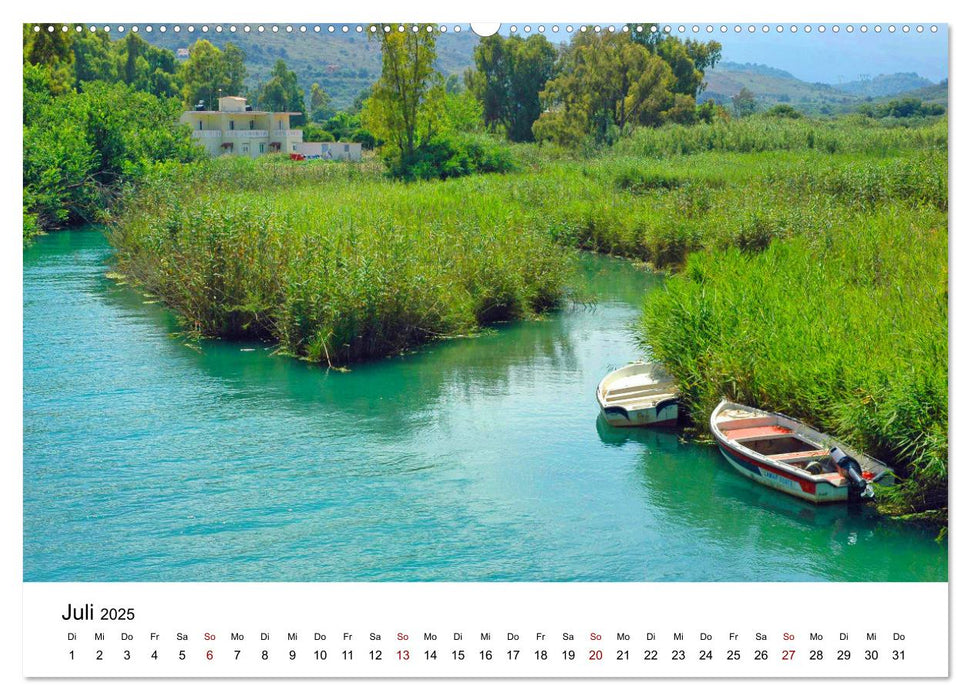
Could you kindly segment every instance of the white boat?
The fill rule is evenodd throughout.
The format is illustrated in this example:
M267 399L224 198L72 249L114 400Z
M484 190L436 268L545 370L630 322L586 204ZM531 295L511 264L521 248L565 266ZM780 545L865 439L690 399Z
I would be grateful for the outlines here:
M679 412L679 395L676 382L660 364L636 362L608 374L601 380L597 390L597 398L603 417L610 425L620 427L643 426L672 426L677 423Z
M723 400L711 415L710 428L724 457L743 475L761 484L813 503L835 502L870 498L873 494L872 484L892 485L894 473L882 462L852 449L846 445L790 417Z

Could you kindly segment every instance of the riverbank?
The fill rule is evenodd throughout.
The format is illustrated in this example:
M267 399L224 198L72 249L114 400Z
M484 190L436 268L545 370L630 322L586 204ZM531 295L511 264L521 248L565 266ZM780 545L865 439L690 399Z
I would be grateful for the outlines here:
M663 291L645 299L642 335L655 357L666 364L680 381L693 420L702 426L722 396L788 414L804 420L893 465L902 483L879 494L881 512L898 516L924 513L941 528L947 526L948 430L948 210L946 148L915 135L913 143L889 159L860 158L841 162L821 157L790 173L772 172L762 182L788 193L787 215L763 216L762 202L746 211L768 231L783 231L786 217L809 225L791 226L786 234L757 238L754 248L738 237L737 244L700 251L688 257L683 273L670 280Z
M142 189L109 233L123 274L176 310L187 330L204 336L268 339L288 353L335 365L391 354L437 338L468 334L489 323L524 317L554 306L571 291L563 273L572 249L581 248L637 259L680 274L648 299L642 324L644 341L682 382L691 414L701 424L721 394L800 417L890 462L907 479L885 501L885 509L901 514L946 508L947 440L947 126L944 121L894 126L857 118L828 122L755 118L725 124L645 130L589 157L535 146L517 146L518 172L407 184L388 181L372 164L294 163L277 159L225 160L174 168Z
M639 318L641 298L663 282L663 277L615 258L579 253L567 279L589 303L567 305L538 322L513 322L466 340L426 345L416 352L355 366L352 372L333 372L274 353L272 346L255 342L203 341L186 346L166 309L108 278L114 252L98 230L73 230L41 237L24 251L23 571L29 581L947 581L948 545L926 529L839 507L815 508L740 477L712 446L682 440L670 431L612 429L599 420L594 394L602 375L641 353L631 327Z

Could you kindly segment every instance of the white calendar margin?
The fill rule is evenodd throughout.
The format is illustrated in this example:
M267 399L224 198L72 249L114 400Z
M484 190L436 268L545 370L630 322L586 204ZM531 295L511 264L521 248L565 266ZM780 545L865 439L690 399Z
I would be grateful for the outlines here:
M947 583L816 583L305 583L91 583L29 583L24 586L24 612L32 624L25 629L24 674L31 677L579 677L946 677L948 673ZM103 621L102 609L133 610L134 621ZM78 611L90 606L92 619L66 620L69 602ZM810 660L810 648L824 651L823 660ZM657 659L643 660L644 649L654 650ZM739 650L739 660L727 660L727 650ZM839 660L837 651L850 650L850 660ZM756 649L766 652L766 660L754 660ZM672 650L683 651L683 660L672 660ZM822 634L821 640L811 642L810 633Z
M271 693L286 693L288 697L319 696L322 688L340 697L387 697L392 688L386 681L330 681L323 687L312 681L254 683L246 680L225 680L216 688L206 680L147 685L139 681L88 681L82 684L27 681L22 677L22 639L13 632L22 593L22 385L19 373L2 374L2 435L13 488L4 489L4 601L5 635L0 636L0 658L5 686L20 696L60 698L77 687L100 698L170 698L174 691L189 697L230 692L236 698L264 698ZM439 0L403 3L386 0L369 0L366 13L360 4L323 6L305 0L295 0L283 8L245 8L245 21L363 21L368 16L391 16L408 7L408 18L420 21L528 21L625 20L644 12L644 2L616 0L608 6L567 0L535 0L527 6L518 0L496 0L476 6ZM888 0L860 11L840 0L815 0L811 3L782 5L766 0L730 4L714 0L697 0L688 7L677 7L686 14L670 19L707 21L800 22L806 21L861 22L912 20L950 22L961 20L951 2L937 0L913 1ZM541 687L530 681L467 684L458 680L408 682L405 692L430 697L494 698L497 692L520 698L555 692L558 698L588 697L595 692L609 692L617 697L643 696L648 689L639 681L585 682L548 680ZM219 0L203 5L182 0L171 0L162 8L141 4L116 5L90 0L82 6L65 0L48 0L43 7L44 16L74 18L74 14L127 22L203 21L244 12L244 8ZM938 697L956 697L956 684L869 680L864 688L859 682L794 683L769 679L735 681L718 693L801 699L839 691L878 693L882 699L901 698L911 700L926 687ZM10 333L7 344L0 345L0 358L9 368L22 361L22 271L18 237L8 235L0 273L2 321ZM6 67L20 64L19 23L34 20L37 6L20 4L3 10L6 41L0 47ZM18 155L4 163L5 220L9 231L19 224L21 163ZM952 425L961 424L970 414L971 382L965 369L952 363ZM971 658L971 649L962 636L965 606L961 595L951 595L951 659ZM967 158L971 157L965 141L951 130L951 187L965 180ZM960 21L950 28L952 65L963 75L968 65L960 42L971 35ZM952 358L968 355L967 316L952 319ZM971 309L970 283L953 274L950 284L953 309ZM952 270L971 263L968 243L951 235ZM960 80L951 82L951 114L967 114L967 99ZM964 557L951 556L950 590L965 580L969 565ZM653 693L685 693L685 681L653 681L649 687ZM20 95L20 76L13 70L0 71L5 94ZM962 481L951 478L951 502L967 503L968 491ZM10 134L19 129L19 110L8 109L4 116ZM961 206L952 200L951 231L960 230ZM950 515L951 547L955 546L954 534L964 521L959 513ZM692 689L707 693L714 690L710 682L700 681ZM953 678L968 675L960 664L952 667ZM952 459L968 456L968 450L956 446Z

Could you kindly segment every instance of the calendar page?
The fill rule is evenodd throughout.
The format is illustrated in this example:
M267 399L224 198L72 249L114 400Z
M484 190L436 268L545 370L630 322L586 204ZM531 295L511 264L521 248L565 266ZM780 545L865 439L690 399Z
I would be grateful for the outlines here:
M946 679L951 675L949 565L949 116L949 24L937 9L914 6L892 20L742 10L644 5L547 7L548 13L369 4L359 7L240 8L152 7L149 21L122 10L30 7L22 21L22 437L22 524L22 674L30 690L58 692L107 679L358 679L339 692L354 696L365 679L463 679L453 692L471 692L471 679L783 679L782 692L810 692L794 679ZM107 690L141 693L142 681Z

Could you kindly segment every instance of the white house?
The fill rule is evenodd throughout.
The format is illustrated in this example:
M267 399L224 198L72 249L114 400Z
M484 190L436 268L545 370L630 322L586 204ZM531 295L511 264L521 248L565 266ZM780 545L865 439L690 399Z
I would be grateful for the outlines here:
M185 111L179 121L192 126L194 139L213 155L231 154L252 157L274 152L297 153L297 148L303 141L303 131L290 128L290 117L301 114L296 112L273 112L253 110L243 97L230 96L218 98L218 111L197 110Z

